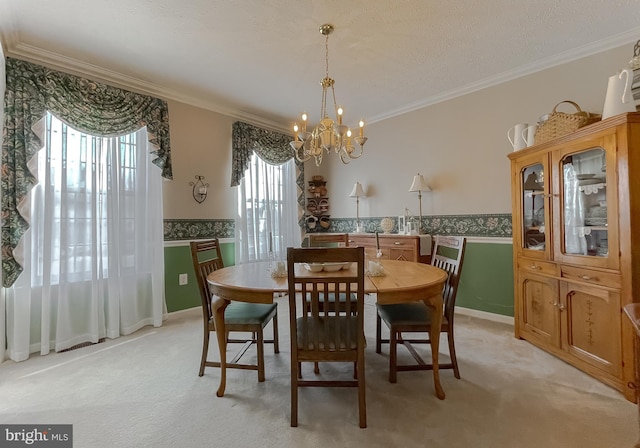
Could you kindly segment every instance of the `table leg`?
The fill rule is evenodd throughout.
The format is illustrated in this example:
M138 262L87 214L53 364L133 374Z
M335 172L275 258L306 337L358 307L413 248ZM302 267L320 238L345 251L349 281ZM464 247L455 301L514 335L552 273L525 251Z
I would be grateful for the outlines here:
M221 374L219 387L216 393L217 397L222 397L224 394L226 383L226 358L227 344L226 331L224 319L224 312L230 301L218 298L212 303L212 308L215 325L216 333L220 356L220 374Z
M424 303L433 310L431 324L430 336L431 342L432 359L434 383L434 387L436 392L436 396L441 400L445 400L445 393L441 385L439 375L439 363L438 358L440 333L443 315L443 299L441 295L434 295L424 300Z

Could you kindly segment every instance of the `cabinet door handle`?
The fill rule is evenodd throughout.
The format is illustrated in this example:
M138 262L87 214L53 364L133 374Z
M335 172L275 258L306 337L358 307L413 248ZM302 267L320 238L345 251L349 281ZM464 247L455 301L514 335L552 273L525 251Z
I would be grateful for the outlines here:
M557 302L549 301L549 305L550 304L555 307L556 307L561 311L563 311L565 307L561 303Z
M589 280L593 280L593 278L587 275L580 275L580 277L581 279L589 281Z
M535 270L539 270L543 269L539 266L535 264L531 264L530 266L529 264L529 268Z
M397 242L394 242L395 245L399 245L402 243L395 241Z

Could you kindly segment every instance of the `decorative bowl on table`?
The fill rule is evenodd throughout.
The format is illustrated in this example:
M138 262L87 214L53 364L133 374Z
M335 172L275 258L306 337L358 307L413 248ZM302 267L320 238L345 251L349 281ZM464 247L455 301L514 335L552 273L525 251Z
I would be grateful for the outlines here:
M332 263L326 262L328 263L305 263L304 268L312 272L318 272L322 271L331 272L336 272L342 269L349 269L352 263L348 262L336 262Z
M312 272L319 272L323 270L323 264L321 263L311 263L309 264L305 263L304 266L306 269Z
M324 263L323 266L324 271L331 272L336 272L342 269L346 264L346 263L337 262L335 263Z

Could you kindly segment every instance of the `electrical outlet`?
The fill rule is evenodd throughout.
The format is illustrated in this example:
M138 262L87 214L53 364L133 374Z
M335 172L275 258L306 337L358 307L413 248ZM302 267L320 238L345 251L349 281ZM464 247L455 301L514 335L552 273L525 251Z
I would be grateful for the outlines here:
M186 273L182 273L184 274L179 274L179 285L187 285L188 283L188 274Z

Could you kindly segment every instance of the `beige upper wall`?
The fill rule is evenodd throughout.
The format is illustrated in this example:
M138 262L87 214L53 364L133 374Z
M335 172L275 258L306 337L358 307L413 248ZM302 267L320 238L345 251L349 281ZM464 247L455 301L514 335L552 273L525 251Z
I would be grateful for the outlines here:
M508 130L516 123L535 123L540 115L550 112L556 103L565 99L576 101L584 110L601 114L609 76L626 66L633 53L633 46L629 45L597 55L585 58L371 125L367 128L368 140L363 157L345 166L334 158L326 168L332 216L351 216L355 214L355 200L348 201L348 195L355 181L359 180L371 196L360 201L361 216L398 216L406 204L416 216L418 212L417 193L408 193L414 173L421 172L434 191L423 194L423 214L451 214L510 213L510 180L508 154L512 148L506 136ZM571 106L559 110L570 111Z
M331 216L336 217L354 217L356 211L355 199L347 197L356 181L361 181L369 197L360 201L360 216L398 216L407 205L414 214L418 214L417 194L408 192L413 175L420 171L434 190L423 195L423 214L455 214L510 213L510 178L507 154L512 150L506 136L508 129L516 123L535 123L540 115L550 112L554 105L563 99L571 99L590 112L601 113L609 77L626 66L633 53L633 45L629 45L562 65L390 119L367 126L366 133L369 139L362 158L343 166L334 155L326 157L319 170L311 161L306 164L306 175L323 174L328 182ZM174 180L163 185L165 218L205 219L234 217L235 207L230 181L232 118L176 102L169 102ZM192 199L190 183L196 174L204 175L210 184L209 195L204 204L198 204Z
M231 177L231 143L232 123L237 120L230 117L174 101L168 101L173 172L173 180L163 182L163 202L165 219L222 219L235 217L235 205L233 199L233 191L230 187ZM191 182L195 182L195 175L205 176L204 182L209 183L207 199L199 205L193 198Z

